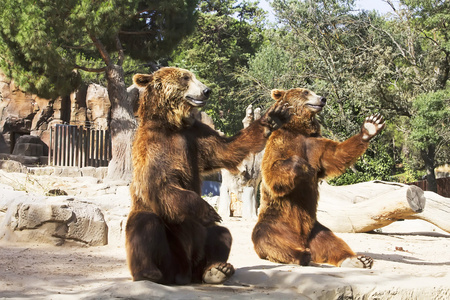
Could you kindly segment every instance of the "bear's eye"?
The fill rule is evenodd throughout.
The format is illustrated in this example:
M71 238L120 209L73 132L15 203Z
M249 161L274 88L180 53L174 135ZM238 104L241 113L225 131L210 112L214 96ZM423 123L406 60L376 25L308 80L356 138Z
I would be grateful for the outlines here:
M306 96L308 96L309 92L310 91L305 91L302 93Z
M188 75L184 75L183 78L183 80L188 81L190 80L190 77Z

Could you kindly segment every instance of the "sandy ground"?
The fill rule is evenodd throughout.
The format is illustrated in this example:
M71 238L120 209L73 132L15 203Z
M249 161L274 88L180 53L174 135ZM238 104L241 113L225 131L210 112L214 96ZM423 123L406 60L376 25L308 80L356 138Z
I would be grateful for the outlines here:
M450 299L450 235L423 221L405 221L395 223L383 229L383 233L369 234L339 234L356 252L372 256L375 261L373 270L326 267L303 267L291 265L281 265L259 259L253 250L250 236L255 220L229 219L223 222L231 231L234 239L233 246L229 261L237 268L236 274L223 285L162 286L149 282L132 282L126 264L124 246L80 247L0 243L0 298L57 299L218 299L226 298L253 299Z

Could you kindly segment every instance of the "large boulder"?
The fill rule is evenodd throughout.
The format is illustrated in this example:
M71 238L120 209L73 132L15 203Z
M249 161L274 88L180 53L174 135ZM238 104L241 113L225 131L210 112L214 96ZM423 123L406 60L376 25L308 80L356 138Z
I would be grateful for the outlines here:
M39 137L30 135L23 135L17 139L13 152L13 155L26 156L34 156L38 157L44 155L44 150L43 143Z
M87 89L86 99L86 103L87 111L86 110L87 119L91 122L91 126L97 129L102 130L106 130L108 127L108 121L111 105L108 94L107 88L104 87L97 84L90 84Z
M99 207L95 205L76 200L72 197L64 196L50 197L31 195L24 192L17 192L8 187L1 185L0 189L3 196L0 202L0 239L15 242L26 242L49 243L57 245L68 244L80 244L92 246L106 245L108 242L108 228L103 214Z

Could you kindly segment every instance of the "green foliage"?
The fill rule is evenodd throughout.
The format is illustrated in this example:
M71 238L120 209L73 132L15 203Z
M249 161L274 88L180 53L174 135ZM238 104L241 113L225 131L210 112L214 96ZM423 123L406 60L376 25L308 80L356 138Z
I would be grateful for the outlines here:
M265 35L265 42L254 56L249 59L248 66L239 69L237 75L238 80L242 88L240 92L240 96L246 103L250 103L261 106L269 106L273 101L270 96L272 89L288 89L294 86L298 86L302 84L302 80L300 76L301 71L295 62L294 57L289 51L283 43L282 33L271 30L266 30Z
M346 185L375 180L379 180L392 181L394 178L392 173L395 168L395 162L388 147L379 143L372 144L364 155L357 161L353 167L349 169L343 174L330 180L329 183L333 185Z
M397 175L393 176L393 181L404 183L409 183L421 180L424 173L423 171L417 170L410 165L406 163L404 170L404 172L396 174Z
M1 0L0 5L0 67L8 77L12 78L24 89L44 97L52 98L70 93L82 82L82 75L77 69L102 68L112 60L116 63L121 64L123 50L129 58L152 60L167 54L181 38L190 32L195 21L195 12L196 0L112 0L104 1L82 0Z
M426 149L431 144L438 145L441 141L448 143L450 139L450 133L449 129L450 119L450 88L445 90L441 90L420 95L414 99L413 104L414 114L411 120L411 133L410 137L414 142L415 146L419 149Z
M239 95L241 87L235 77L236 69L247 65L247 61L255 52L262 41L262 19L263 13L254 3L243 1L227 0L229 1L201 1L199 8L198 24L194 33L183 41L176 50L170 64L192 70L207 84L214 90L205 111L213 118L217 128L228 134L233 134L242 128L241 120L245 114L246 105Z

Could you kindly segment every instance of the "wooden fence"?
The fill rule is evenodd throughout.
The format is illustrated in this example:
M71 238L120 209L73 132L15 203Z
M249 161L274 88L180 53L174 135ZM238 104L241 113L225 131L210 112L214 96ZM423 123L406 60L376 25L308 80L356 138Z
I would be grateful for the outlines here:
M81 126L57 124L51 129L50 136L50 143L48 159L48 164L55 166L73 166L82 167L91 166L96 167L107 166L111 158L111 138L109 130L98 130L86 129Z
M447 178L442 178L436 179L437 183L437 193L442 196L445 197L450 197L450 177L445 177ZM427 190L427 184L428 186L427 180L423 180L419 181L410 183L409 184L418 186L420 188L425 191Z

